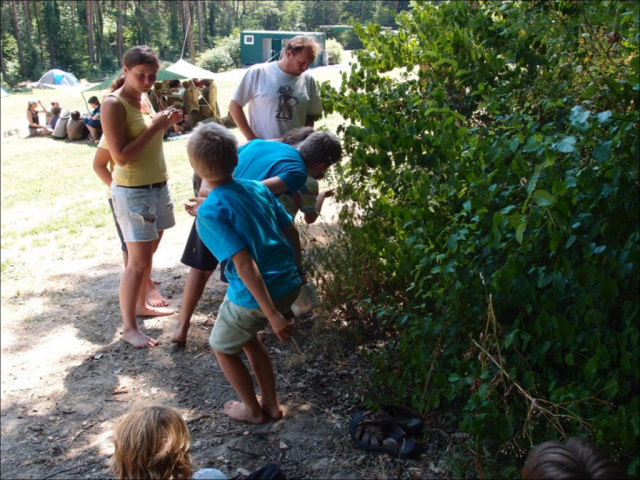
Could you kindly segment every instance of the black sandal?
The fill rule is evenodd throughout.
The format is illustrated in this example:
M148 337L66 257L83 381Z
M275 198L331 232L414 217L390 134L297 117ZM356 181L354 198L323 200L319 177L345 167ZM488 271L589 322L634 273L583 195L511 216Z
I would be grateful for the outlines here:
M416 452L416 445L413 439L408 438L406 433L393 422L384 416L379 414L368 412L357 412L350 424L349 431L352 438L357 447L364 450L374 452L384 452L396 458L403 459L411 457Z
M392 405L385 405L381 407L382 411L389 415L392 421L409 435L414 435L420 433L424 424L424 422L417 413L404 407Z

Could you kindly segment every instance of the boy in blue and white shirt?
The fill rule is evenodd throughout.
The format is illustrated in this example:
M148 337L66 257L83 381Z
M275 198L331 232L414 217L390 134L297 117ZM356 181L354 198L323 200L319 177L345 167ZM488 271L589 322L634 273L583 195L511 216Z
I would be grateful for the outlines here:
M198 126L190 138L187 147L192 168L211 186L211 191L197 212L196 227L200 238L219 261L230 260L226 270L229 287L218 314L209 342L225 375L240 397L241 402L228 402L224 409L228 417L252 423L264 423L268 417L279 419L283 414L276 396L274 372L268 353L256 334L269 323L280 340L289 341L294 325L290 308L297 297L302 283L299 235L290 217L267 187L257 181L237 179L232 176L238 163L237 140L227 129L214 123ZM239 355L243 350L249 360L261 390L262 398L257 399L250 374ZM285 233L286 242L280 232Z

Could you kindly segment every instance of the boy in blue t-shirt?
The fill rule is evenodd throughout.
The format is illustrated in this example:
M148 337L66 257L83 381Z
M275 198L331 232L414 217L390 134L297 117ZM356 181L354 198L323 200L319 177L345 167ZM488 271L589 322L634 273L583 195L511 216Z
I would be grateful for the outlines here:
M297 129L283 138L281 142L289 142L297 147L276 141L269 141L258 139L251 141L238 149L238 164L234 172L234 178L259 181L275 195L285 194L293 194L303 188L309 175L318 175L324 172L333 164L341 159L342 149L338 138L330 132L315 132L311 129ZM182 305L177 325L170 342L182 344L186 342L191 317L201 296L208 280L218 264L218 260L200 238L196 229L192 227L182 258L182 263L191 267L185 284ZM207 181L203 181L196 198L189 200L199 202L208 195ZM186 205L189 214L195 215L196 206Z
M277 399L273 369L267 350L256 335L269 323L280 340L289 341L294 324L291 306L298 296L302 282L300 275L301 263L299 235L290 217L267 187L256 181L233 178L233 173L238 162L236 138L226 128L214 123L198 126L189 139L187 149L192 168L210 185L211 191L198 210L196 221L196 228L201 239L219 261L230 260L226 270L229 286L210 337L210 344L226 377L239 395L241 402L228 402L224 407L225 414L234 419L254 423L264 423L268 417L279 419L283 414ZM250 374L239 355L243 350L249 360L261 390L262 398L257 399ZM283 232L288 242L281 237Z

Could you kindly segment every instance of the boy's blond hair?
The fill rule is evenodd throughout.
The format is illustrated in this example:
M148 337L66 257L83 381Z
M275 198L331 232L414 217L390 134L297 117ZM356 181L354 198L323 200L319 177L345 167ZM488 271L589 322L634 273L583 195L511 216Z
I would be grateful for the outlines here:
M158 406L147 406L138 408L128 413L120 422L114 432L115 453L110 461L110 467L117 479L190 479L193 473L189 449L190 445L190 435L186 424L179 412L173 408Z
M231 177L238 161L237 146L237 138L226 128L213 122L206 124L199 124L190 136L187 145L188 156L192 167L198 175L205 179L212 180L220 180Z

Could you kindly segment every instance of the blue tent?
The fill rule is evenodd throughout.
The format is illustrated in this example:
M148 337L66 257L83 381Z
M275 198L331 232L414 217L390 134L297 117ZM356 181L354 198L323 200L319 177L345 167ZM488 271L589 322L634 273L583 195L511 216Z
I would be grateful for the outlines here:
M81 85L80 84L79 80L71 73L56 69L52 69L54 70L50 70L43 75L38 82L32 85L35 88L51 88L50 85L71 86Z

